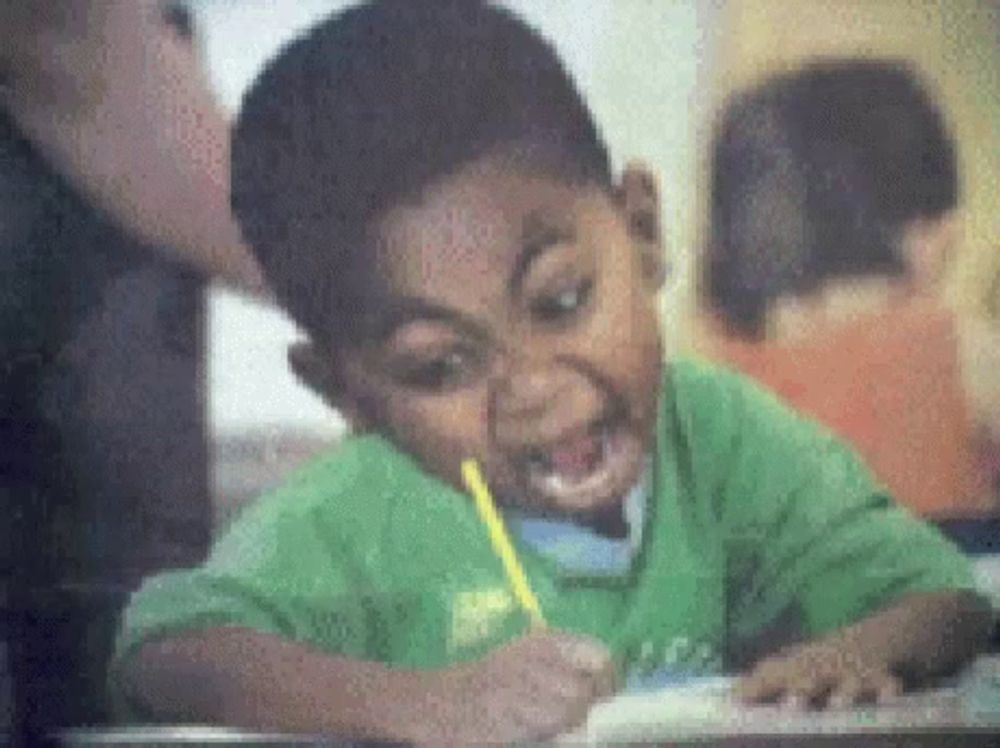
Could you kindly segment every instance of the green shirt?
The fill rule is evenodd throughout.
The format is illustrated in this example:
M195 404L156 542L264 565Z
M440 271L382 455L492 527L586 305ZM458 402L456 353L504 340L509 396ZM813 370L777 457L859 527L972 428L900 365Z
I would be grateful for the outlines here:
M517 550L550 625L596 637L611 646L628 678L667 667L698 674L718 671L728 650L761 634L778 621L793 621L804 637L854 621L904 592L973 587L970 569L962 554L932 529L895 505L877 486L852 452L822 428L796 415L747 380L704 363L680 359L666 368L659 405L651 497L645 512L641 545L630 567L617 574L583 575L566 571L522 543ZM527 619L512 599L502 569L470 499L427 474L381 438L354 437L297 473L288 483L244 512L219 542L204 567L153 577L133 596L118 642L119 661L145 641L203 627L244 626L300 641L327 652L427 669L476 657L525 631Z

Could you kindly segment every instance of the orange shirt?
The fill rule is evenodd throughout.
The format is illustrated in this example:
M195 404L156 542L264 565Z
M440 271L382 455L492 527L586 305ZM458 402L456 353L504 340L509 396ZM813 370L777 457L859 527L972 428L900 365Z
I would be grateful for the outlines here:
M943 308L920 305L898 308L864 317L795 343L750 343L718 335L709 341L708 353L767 385L800 411L809 414L855 445L877 476L900 502L924 515L941 516L982 515L996 512L987 457L977 453L975 432L961 378L956 327L953 315Z

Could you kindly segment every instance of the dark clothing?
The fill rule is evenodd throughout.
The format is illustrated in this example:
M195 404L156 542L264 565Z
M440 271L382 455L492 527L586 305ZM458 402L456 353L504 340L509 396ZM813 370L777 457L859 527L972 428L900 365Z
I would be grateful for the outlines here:
M7 520L0 529L0 626L13 693L13 735L24 740L62 726L99 723L104 717L104 668L121 604L146 572L199 561L208 544L209 514L204 423L200 410L200 281L152 257L148 249L125 235L62 180L0 110L0 497ZM190 391L183 417L176 428L164 428L162 413L171 409L170 394L177 389ZM161 499L166 489L184 495L181 508ZM188 478L179 482L167 473L171 470ZM182 474L171 455L186 463ZM170 328L163 341L155 333Z
M87 204L56 174L21 135L5 113L0 111L0 231L0 343L4 357L39 355L48 360L61 350L89 309L97 305L108 281L138 264L142 252L98 211Z

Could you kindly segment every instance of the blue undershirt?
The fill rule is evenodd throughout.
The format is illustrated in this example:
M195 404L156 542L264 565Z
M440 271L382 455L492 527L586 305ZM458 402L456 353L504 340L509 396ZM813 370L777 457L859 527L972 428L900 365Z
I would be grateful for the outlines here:
M505 521L512 534L541 555L552 561L564 572L583 575L622 575L629 571L641 544L643 528L650 488L650 471L648 467L623 501L623 514L627 529L625 538L610 538L570 520L537 517L517 510L506 510Z

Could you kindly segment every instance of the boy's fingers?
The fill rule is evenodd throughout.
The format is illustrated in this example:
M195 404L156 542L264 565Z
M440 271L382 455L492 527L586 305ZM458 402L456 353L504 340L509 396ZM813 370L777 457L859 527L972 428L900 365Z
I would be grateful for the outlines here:
M824 701L832 708L842 708L866 701L889 702L897 698L902 691L901 681L890 673L872 669L831 669L807 670L787 660L767 660L762 662L750 673L739 680L735 688L735 695L744 702L755 703L778 701L788 709L802 709L822 706Z
M583 722L594 700L593 691L593 677L579 671L537 670L528 674L524 691L510 702L508 709L512 719L525 734L537 739L546 738L576 726Z
M610 657L606 664L605 668L595 674L594 681L594 695L595 701L613 696L618 691L617 677L617 673L614 661Z
M531 739L544 739L560 731L564 718L560 711L553 708L551 704L544 704L540 702L522 702L512 707L511 716L519 734L523 737L527 736Z
M526 733L534 739L545 739L573 728L585 721L589 706L586 702L578 699L566 704L555 705L550 702L523 702L514 707L515 717L521 729L522 734Z
M588 700L591 693L591 686L590 679L586 674L572 671L558 670L540 671L530 674L528 680L537 680L537 684L532 695L532 701L544 705L551 705L566 704Z
M828 703L831 708L840 709L846 708L861 702L864 698L871 698L875 693L871 683L855 676L846 676L831 692Z
M734 686L734 695L739 701L752 703L757 702L762 700L762 696L763 686L759 678L752 674L748 674L740 677L736 682Z
M558 637L554 643L564 661L576 669L595 675L601 674L613 667L612 658L608 649L596 641L580 637Z
M870 702L881 703L888 703L898 698L902 691L901 682L890 673L876 672L863 675L846 676L838 686L830 699L830 705L835 708Z
M899 699L903 692L903 686L901 680L897 677L891 674L887 674L877 682L876 696L877 702L881 704L890 703Z
M813 708L820 704L829 691L829 684L812 677L802 677L788 682L784 690L784 694L781 701L783 707L798 711Z
M787 681L787 676L783 669L773 662L763 662L748 674L741 677L737 682L735 688L735 694L738 699L745 702L754 703L770 701L778 697L784 689Z
M570 671L566 675L573 683L578 685L583 689L583 693L579 694L588 705L611 696L617 691L617 675L613 660L609 656L601 667L594 668L590 666L598 663L588 662L583 666L579 663L569 662Z
M738 690L736 694L749 703L778 702L783 708L799 710L811 708L819 704L829 693L832 683L820 674L804 671L790 663L773 662L764 666L759 674L751 675L751 681L742 693Z
M808 699L804 694L797 690L786 690L780 702L780 706L784 709L791 711L804 711L808 703Z

